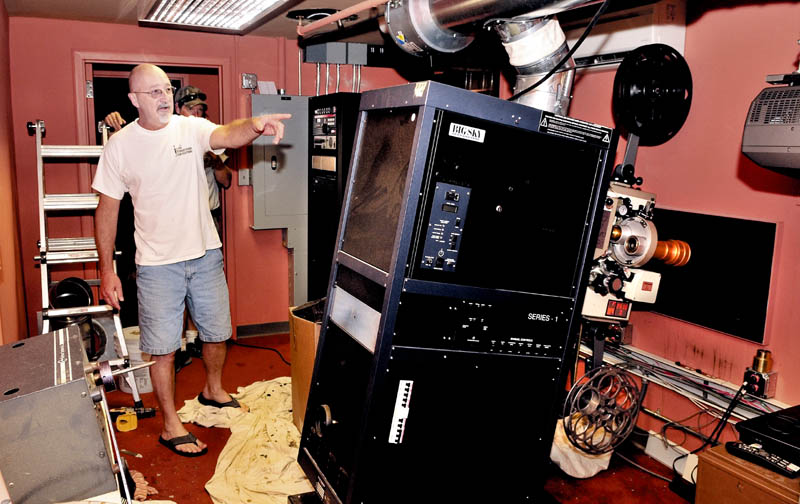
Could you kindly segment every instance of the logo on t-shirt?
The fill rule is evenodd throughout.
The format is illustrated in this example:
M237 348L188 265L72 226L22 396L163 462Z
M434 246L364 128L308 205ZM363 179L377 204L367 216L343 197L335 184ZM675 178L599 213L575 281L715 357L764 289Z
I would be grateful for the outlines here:
M173 146L173 149L176 157L192 153L192 147L182 147L179 145L177 146Z

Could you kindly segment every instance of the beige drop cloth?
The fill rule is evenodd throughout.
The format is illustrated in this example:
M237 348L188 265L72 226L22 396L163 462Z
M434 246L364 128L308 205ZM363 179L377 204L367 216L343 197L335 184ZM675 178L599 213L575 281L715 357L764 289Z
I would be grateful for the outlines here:
M313 491L312 487L297 462L300 434L292 421L291 378L282 377L267 381L256 382L246 387L238 387L236 398L250 408L249 413L233 408L216 408L200 405L196 398L186 401L178 413L183 422L192 422L208 427L227 427L231 429L231 436L219 456L214 475L205 486L215 504L286 504L288 495Z

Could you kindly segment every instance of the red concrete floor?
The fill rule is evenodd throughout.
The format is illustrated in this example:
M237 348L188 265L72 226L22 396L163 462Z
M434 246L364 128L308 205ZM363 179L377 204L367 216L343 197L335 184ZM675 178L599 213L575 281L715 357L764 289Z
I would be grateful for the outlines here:
M178 457L157 442L160 431L160 412L156 417L139 420L137 429L116 434L120 448L141 454L142 458L124 455L130 468L141 473L159 493L151 498L171 500L179 504L205 504L213 502L203 487L214 473L216 461L230 435L229 429L205 428L187 423L187 429L209 445L209 452L204 456L192 458ZM548 473L545 489L559 503L625 504L630 503L665 504L682 504L687 502L668 489L666 482L647 474L613 456L609 469L592 478L583 480L569 477L552 464L547 467ZM237 387L290 374L290 368L272 351L243 346L271 347L279 351L287 361L290 353L288 334L241 339L230 346L224 376L224 384L227 390L235 392ZM199 393L204 379L204 370L200 358L195 360L177 374L176 395L178 406ZM633 454L637 463L669 478L669 470L657 462L642 454ZM122 392L113 392L108 395L110 407L131 406L131 396ZM145 407L156 407L153 393L141 394ZM498 495L498 502L504 502L502 495Z
M119 447L142 455L141 459L130 455L123 455L130 468L143 474L149 484L160 492L150 498L171 500L179 504L203 504L213 502L203 486L213 476L217 458L230 437L230 430L225 428L206 428L193 424L186 424L187 430L208 445L208 453L204 456L189 458L176 455L157 442L161 432L161 416L157 410L156 417L137 420L138 426L134 431L116 433ZM288 334L241 339L238 344L229 345L228 356L223 374L223 386L230 392L259 381L290 375L290 368L272 351L254 348L249 346L271 347L280 352L288 362L290 353ZM185 400L196 397L202 388L205 376L202 359L196 358L176 374L176 403L179 409ZM132 395L117 391L107 395L110 408L132 406ZM145 407L156 408L157 404L153 393L140 394Z

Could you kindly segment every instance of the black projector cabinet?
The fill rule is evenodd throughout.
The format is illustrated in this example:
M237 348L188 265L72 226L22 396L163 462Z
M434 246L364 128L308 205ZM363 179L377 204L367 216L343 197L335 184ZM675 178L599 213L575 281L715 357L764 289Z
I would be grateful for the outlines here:
M618 137L615 130L434 82L422 82L363 93L344 206L341 214L324 315L298 459L323 503L533 502L538 501L567 376L577 352L581 308L591 254L595 244Z

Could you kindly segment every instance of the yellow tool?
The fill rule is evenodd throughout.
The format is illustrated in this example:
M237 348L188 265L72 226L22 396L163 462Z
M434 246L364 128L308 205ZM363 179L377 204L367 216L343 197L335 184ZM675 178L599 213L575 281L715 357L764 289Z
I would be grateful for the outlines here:
M116 427L119 432L128 432L136 429L138 425L138 421L136 412L134 408L119 408L110 410L111 414L116 417L115 422Z

